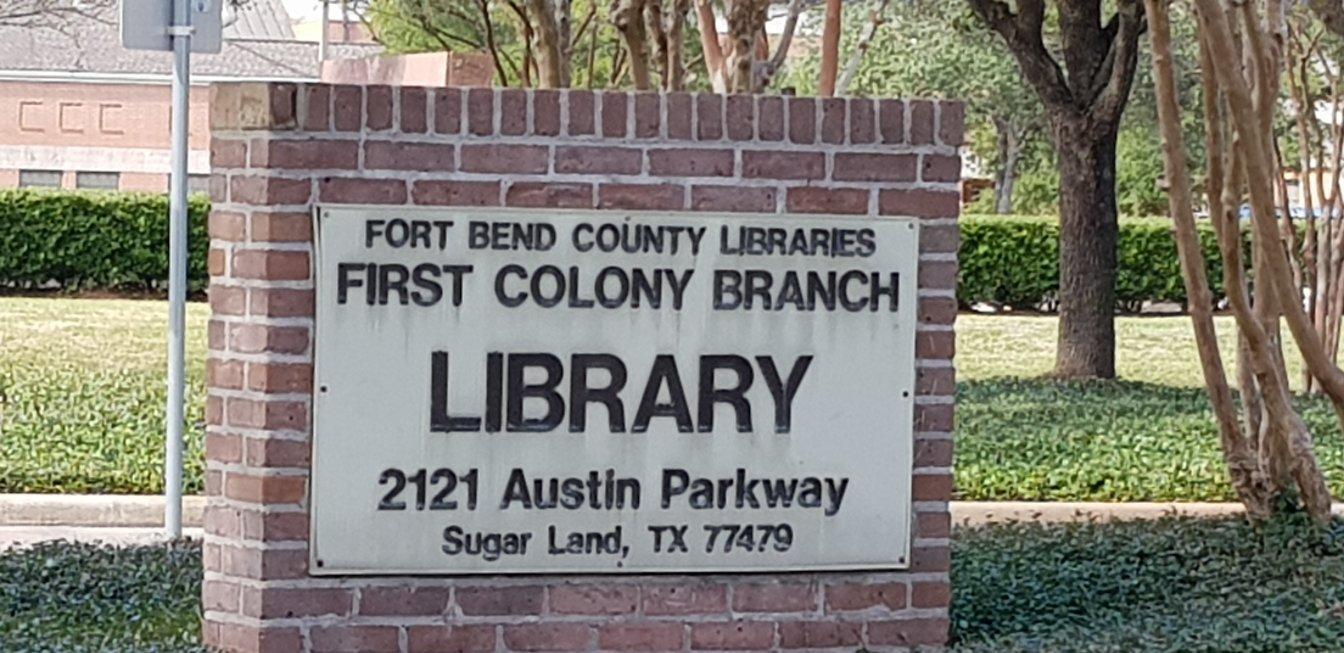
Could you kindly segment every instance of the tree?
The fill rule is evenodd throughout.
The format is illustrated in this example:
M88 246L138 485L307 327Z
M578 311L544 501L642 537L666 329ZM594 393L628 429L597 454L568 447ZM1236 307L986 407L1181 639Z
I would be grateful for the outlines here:
M1065 378L1113 378L1115 374L1114 306L1118 226L1115 194L1116 140L1137 64L1138 41L1144 26L1143 9L1138 0L1114 0L1115 11L1104 21L1103 0L1059 0L1052 17L1058 20L1058 47L1052 48L1044 36L1047 9L1045 0L1017 0L1015 10L1001 0L967 0L978 17L1003 38L1026 79L1042 103L1057 156L1061 196L1060 315L1055 375Z

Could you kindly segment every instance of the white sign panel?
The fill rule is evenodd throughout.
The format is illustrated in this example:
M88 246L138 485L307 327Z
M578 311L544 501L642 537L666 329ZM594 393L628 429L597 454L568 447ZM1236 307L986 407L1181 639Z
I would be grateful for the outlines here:
M222 50L222 5L225 0L121 0L119 19L122 46L126 49L172 51L172 40L170 29L173 24L173 2L187 2L190 11L191 29L190 49L192 53L215 54Z
M545 211L329 207L318 212L312 571L318 574L427 574L793 570L904 568L909 558L918 224L906 219Z

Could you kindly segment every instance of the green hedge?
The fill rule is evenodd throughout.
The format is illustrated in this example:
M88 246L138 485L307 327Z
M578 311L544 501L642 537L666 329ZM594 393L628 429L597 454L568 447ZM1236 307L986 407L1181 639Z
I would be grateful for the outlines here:
M1058 291L1058 218L1052 217L997 216L968 215L961 219L960 277L958 287L958 299L966 306L980 302L1021 309L1053 308ZM1117 301L1121 309L1136 310L1145 301L1184 303L1186 298L1170 221L1164 218L1128 218L1120 221L1117 281ZM1209 222L1200 222L1199 229L1209 280L1216 298L1222 299L1222 268L1215 235Z
M56 286L73 290L104 289L126 291L158 290L166 286L168 263L168 200L163 194L18 189L0 191L0 287L26 289ZM203 195L190 199L190 259L188 273L193 289L203 288L206 281L206 254L209 245L206 224L209 202Z

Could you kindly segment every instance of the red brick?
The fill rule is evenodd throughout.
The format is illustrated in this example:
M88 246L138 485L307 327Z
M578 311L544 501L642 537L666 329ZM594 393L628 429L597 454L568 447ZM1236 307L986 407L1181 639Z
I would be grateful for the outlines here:
M450 599L450 590L446 587L365 587L360 594L359 614L370 616L404 616L441 615L446 613Z
M462 98L462 89L456 88L445 88L434 90L434 132L440 134L456 134L460 132L461 128Z
M304 280L310 277L310 260L308 252L285 250L235 250L232 262L232 273L235 278L274 280Z
M212 168L244 168L247 164L247 143L240 140L212 139L210 145L210 162Z
M250 653L290 653L301 650L303 646L301 633L297 627L276 627L264 628L228 623L220 623L219 648L229 651L246 651Z
M490 88L472 88L467 90L467 129L470 134L480 136L488 136L494 134L494 91Z
M368 85L366 89L366 126L369 130L378 131L391 129L393 122L393 93L391 87L382 85Z
M605 91L601 93L602 111L602 136L609 138L625 138L627 134L628 120L628 102L629 96L623 91Z
M955 289L958 267L956 261L924 261L920 263L918 274L918 287L926 289Z
M923 538L950 538L951 522L950 512L922 512L917 515L916 536Z
M879 608L895 611L904 609L907 604L907 585L901 582L875 583L856 582L831 585L825 588L825 604L827 612L857 611Z
M931 101L923 100L914 100L909 103L910 123L909 128L911 145L929 145L934 143L934 106Z
M805 622L783 622L779 624L779 647L785 649L815 649L848 646L859 646L862 642L862 623L825 621Z
M825 98L821 101L821 140L826 143L835 144L845 143L846 135L846 117L847 109L845 100L841 98Z
M960 146L964 141L964 103L944 101L940 103L939 134L939 139L943 145Z
M953 478L951 473L929 473L925 474L915 474L912 479L912 498L916 501L933 501L950 499L953 491Z
M937 546L929 546L915 547L912 552L909 570L912 573L939 572L950 572L950 547L946 545Z
M313 626L309 633L310 649L311 653L383 653L397 650L399 634L397 626L359 625Z
M692 120L694 109L692 97L689 93L679 92L665 94L667 128L667 138L674 140L692 140Z
M817 180L825 178L825 155L819 152L749 151L742 151L742 176L748 178L760 178L790 180Z
M850 142L856 144L864 144L873 143L876 138L875 110L873 100L864 98L849 98L849 130Z
M568 117L567 134L572 135L591 135L595 133L595 97L593 91L581 90L568 90L567 94L568 108Z
M243 214L216 210L212 210L208 217L208 225L209 237L217 239L238 242L246 240L246 219Z
M333 121L335 131L350 132L359 131L362 125L363 97L363 87L350 85L334 86L333 99Z
M313 291L309 290L278 288L255 288L250 291L249 298L249 309L253 315L269 317L309 317L313 315Z
M833 180L842 181L913 182L916 178L917 156L912 154L852 153L836 153L834 160Z
M754 96L738 94L727 96L725 109L726 117L727 135L730 140L739 141L748 141L753 139L755 133Z
M957 217L960 207L960 195L956 190L938 191L923 189L884 189L880 191L878 205L879 213L883 215L905 215L924 218Z
M957 182L960 178L960 157L956 156L923 154L921 158L921 179L926 182Z
M246 462L249 466L260 467L308 467L310 463L310 457L311 445L305 441L270 438L247 438L245 445Z
M957 313L957 304L955 298L947 297L924 297L919 300L919 308L920 322L932 325L950 325L954 323Z
M660 137L661 121L661 95L657 93L649 93L639 93L634 96L634 106L635 138L656 138Z
M343 616L350 614L352 603L351 590L334 588L279 588L271 587L264 590L252 587L245 587L242 593L243 614L254 618L271 619L324 616L328 615Z
M240 514L244 538L271 542L304 540L308 539L308 516L306 511L288 512L263 512L252 510L242 510Z
M593 189L591 184L579 183L515 182L508 187L504 203L508 206L559 208L593 208Z
M218 396L207 396L204 408L204 416L206 424L213 426L223 425L224 421L224 399Z
M868 635L870 644L904 646L941 645L946 642L949 629L949 621L945 618L914 618L905 620L876 622L868 623Z
M214 470L206 470L205 475L204 484L207 496L222 496L223 492L224 476L222 472Z
M695 99L696 109L696 115L697 139L702 141L711 140L719 140L723 138L723 97L715 94L697 94Z
M556 136L561 132L559 102L560 96L559 91L552 89L541 89L533 92L533 133L542 136Z
M231 397L225 404L225 419L230 426L247 428L284 429L303 430L307 425L307 411L304 403L293 401L257 401Z
M684 190L682 186L671 184L614 184L600 184L598 191L598 208L607 209L650 210L681 210L684 206Z
M300 180L262 177L234 176L230 178L230 201L246 204L300 204L308 202L311 194L311 183L305 179Z
M404 133L421 134L427 132L427 108L426 89L418 87L400 87L400 130Z
M951 331L923 331L916 334L916 356L920 358L952 358L955 353L955 334Z
M410 653L488 653L496 650L495 639L495 625L433 625L431 626L412 626L408 628L408 649Z
M691 210L738 212L759 212L770 213L775 212L777 205L776 190L772 188L728 186L696 186L691 189Z
M242 454L243 446L242 437L234 434L220 433L208 433L205 438L204 445L204 452L207 460L226 463L238 463L242 461Z
M677 623L646 622L625 624L619 623L601 625L598 635L598 648L603 650L622 651L681 651L685 645L684 625Z
M722 650L767 649L774 644L774 623L737 621L735 622L705 623L692 623L691 628L691 650Z
M953 368L920 368L917 373L917 394L924 396L934 396L938 395L949 396L955 393L955 374Z
M401 204L406 202L406 183L398 179L388 179L325 177L319 182L319 194L322 201L338 203L380 204Z
M516 136L526 134L528 125L527 120L527 91L520 89L506 88L499 91L500 111L500 134L505 135L511 135Z
M572 623L535 623L531 624L505 625L503 629L503 642L510 650L521 651L571 651L588 650L592 639L592 627L586 624Z
M421 205L491 206L499 206L500 183L493 181L442 181L426 180L413 182L412 195L413 203Z
M957 225L953 224L925 226L920 230L920 251L924 253L957 253L960 243L960 231Z
M553 614L609 615L632 614L636 612L639 602L639 588L633 585L591 584L575 585L566 584L550 586L550 609Z
M757 104L757 122L758 138L763 141L778 141L783 140L785 131L784 110L784 99L778 96L768 95L758 95L756 100Z
M816 100L811 98L788 98L789 126L789 140L794 143L811 144L816 141Z
M922 405L916 404L915 409L915 430L935 432L950 432L954 426L953 406L949 404L940 404Z
M209 175L209 187L208 192L210 200L213 202L219 203L228 201L228 191L229 185L227 175L220 172Z
M640 149L632 148L593 146L558 146L555 151L554 170L558 173L591 174L640 174L643 164L643 153Z
M644 587L641 599L643 610L646 615L679 615L727 613L727 592L725 586L714 584L694 584L692 585L649 585Z
M312 365L305 363L275 363L249 362L248 367L248 388L259 392L278 393L311 392L313 377Z
M202 602L201 609L205 611L237 612L240 604L240 593L238 584L221 580L209 579L202 583Z
M307 477L303 476L284 475L286 476L273 475L259 476L235 472L228 474L225 483L225 497L239 501L257 503L300 503L306 494Z
M491 587L459 587L456 593L456 602L463 615L470 616L533 615L541 614L544 591L542 586L523 586Z
M249 547L229 546L221 546L222 570L230 576L261 580L289 580L307 577L308 550L304 549L285 549L267 550Z
M935 582L916 582L912 584L911 595L911 605L916 608L944 608L950 605L951 599L951 587L949 581L937 581Z
M399 142L391 141L370 141L365 144L364 168L369 169L384 169L435 172L450 172L454 170L455 155L453 146L448 144Z
M312 240L312 215L302 212L256 212L251 218L252 242L308 242Z
M212 312L217 315L241 315L245 313L247 304L246 290L242 288L213 285L209 288L208 295Z
M734 588L732 603L734 612L765 612L774 613L797 612L808 612L817 610L818 602L818 594L816 586L811 584L754 584L750 585L739 585Z
M703 177L718 176L723 177L732 176L734 165L734 152L730 150L713 150L671 148L673 149L652 149L648 151L650 174L656 176L692 176Z
M952 441L948 439L915 439L915 467L920 468L945 468L952 465Z
M358 143L354 141L328 140L268 140L258 139L253 142L251 153L251 165L255 167L265 167L281 169L355 169L358 165Z
M789 189L786 199L787 209L792 212L813 213L862 214L867 212L869 191L857 189L834 189L814 187L796 187Z
M229 389L241 389L243 385L244 362L235 360L225 360L214 358L208 358L206 364L206 376L207 384L211 387Z
M525 145L478 144L468 144L461 147L460 170L467 172L504 173L543 173L547 171L548 163L548 150L545 146Z
M223 351L227 350L227 331L228 327L225 322L215 319L210 319L207 324L207 334L208 348L212 351Z
M905 142L904 128L905 118L905 103L900 100L892 100L888 99L879 101L878 105L879 117L879 130L882 142L888 144L897 144Z
M207 258L207 273L211 276L224 276L226 271L226 266L227 254L225 250L217 248L212 248L208 251Z
M305 110L301 118L301 129L308 131L330 131L331 97L331 87L326 85L307 85L305 89Z

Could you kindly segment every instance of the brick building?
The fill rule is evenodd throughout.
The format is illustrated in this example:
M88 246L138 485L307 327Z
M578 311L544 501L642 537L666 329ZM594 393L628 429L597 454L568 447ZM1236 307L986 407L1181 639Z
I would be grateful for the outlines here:
M115 5L96 14L71 17L58 26L0 25L0 188L19 186L166 191L169 167L171 53L126 50L120 46ZM205 191L209 173L208 84L214 81L315 81L321 76L317 42L297 40L281 0L252 0L234 16L227 16L222 53L192 56L192 75L189 166L192 190ZM370 44L334 43L328 52L331 58L364 57L380 50Z

